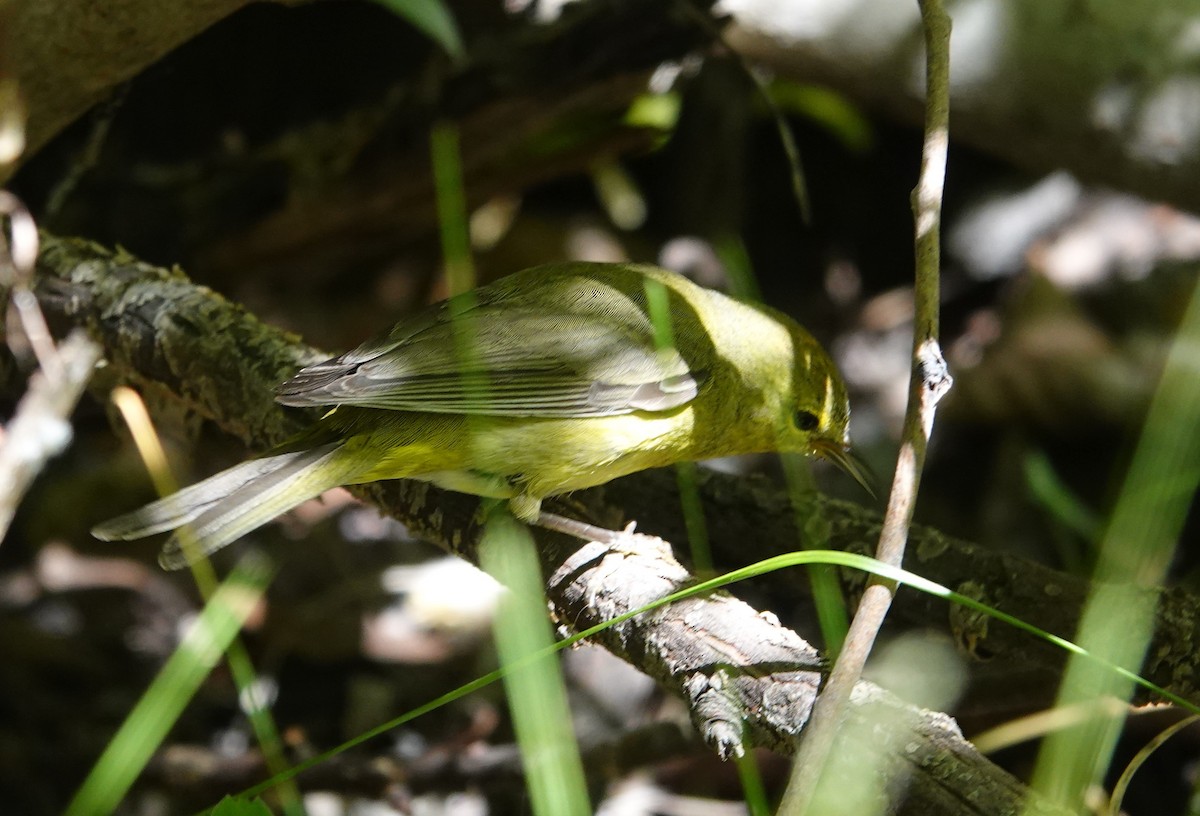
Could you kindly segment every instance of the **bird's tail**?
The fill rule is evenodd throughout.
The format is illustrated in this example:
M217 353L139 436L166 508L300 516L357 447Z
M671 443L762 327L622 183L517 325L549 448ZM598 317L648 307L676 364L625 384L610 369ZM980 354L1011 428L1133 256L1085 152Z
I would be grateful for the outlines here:
M104 541L136 539L173 529L178 530L165 544L159 559L165 569L179 569L193 560L216 551L304 501L351 480L346 457L337 456L342 443L332 443L305 450L298 450L247 461L132 512L104 522L93 529L91 534Z

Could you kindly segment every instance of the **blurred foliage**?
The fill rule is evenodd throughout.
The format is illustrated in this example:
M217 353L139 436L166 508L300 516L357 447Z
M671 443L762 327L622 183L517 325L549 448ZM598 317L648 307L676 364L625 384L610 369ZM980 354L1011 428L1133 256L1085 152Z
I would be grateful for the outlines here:
M464 58L465 52L460 33L448 6L440 0L376 0L381 5L390 9L434 40L452 57L457 60Z
M477 275L482 282L537 263L568 258L659 260L711 284L752 293L797 317L836 353L853 387L855 441L886 482L907 377L912 259L909 193L916 175L920 138L821 88L772 82L772 99L786 116L803 157L813 219L802 222L776 128L739 64L704 50L703 35L644 29L603 13L568 40L497 4L451 4L468 60L461 69L423 31L372 2L251 5L183 46L131 83L93 166L76 166L95 121L82 120L27 165L13 183L50 230L87 236L187 273L321 346L344 349L445 292L432 191L428 121L457 122ZM1191 216L1086 190L1016 240L999 215L986 222L982 241L1018 260L1003 274L983 277L963 256L946 259L943 339L957 382L935 432L917 517L962 537L1079 572L1091 565L1099 520L1107 517L1200 259ZM97 400L78 412L78 443L42 477L0 553L0 796L14 813L57 813L180 638L178 623L202 608L194 589L152 566L156 545L100 545L85 534L92 522L147 499L145 479ZM260 671L279 689L274 711L291 755L306 757L483 673L495 658L479 646L474 587L451 604L397 581L394 568L416 568L437 554L399 528L332 496L305 508L254 538L282 566L246 639ZM304 784L355 800L439 806L450 796L483 796L495 814L527 807L512 732L498 691L490 690L373 740ZM261 778L264 771L230 675L219 668L201 687L130 796L125 813L141 812L169 790L168 812L188 812ZM682 715L625 667L571 653L564 664L573 713L593 744L613 744L638 724L674 725ZM649 784L665 796L743 797L734 767L717 766L695 742L675 738L648 767ZM946 222L1037 180L952 144ZM227 438L168 404L155 417L191 476L212 472L245 455ZM1194 743L1153 781L1134 780L1125 800L1130 814L1164 813L1187 794L1182 765L1194 758ZM1194 509L1167 580L1200 570ZM968 690L957 711L977 724L1010 714ZM868 501L850 481L817 466L817 487L861 503ZM784 620L811 628L806 598L765 599ZM82 170L59 212L43 212L63 178ZM976 681L998 672L1007 687L1022 681L981 660L970 665ZM776 462L718 463L783 478ZM763 756L764 785L776 789L780 760ZM6 405L20 395L22 377L6 377Z

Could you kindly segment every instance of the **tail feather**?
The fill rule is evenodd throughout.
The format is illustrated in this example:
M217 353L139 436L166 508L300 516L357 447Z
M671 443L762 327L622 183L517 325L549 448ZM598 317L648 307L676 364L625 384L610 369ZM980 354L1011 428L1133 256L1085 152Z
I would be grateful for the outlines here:
M347 460L336 456L341 443L331 443L309 449L288 452L245 462L132 512L104 522L91 530L94 536L106 541L136 539L173 529L177 530L163 548L159 563L170 570L188 565L189 560L212 553L302 502L338 485L352 480L354 474Z
M204 480L140 508L97 525L91 532L96 538L106 541L138 539L177 528L195 519L211 507L225 500L248 485L272 474L287 471L298 464L302 466L312 451L296 451L247 461L216 474Z
M353 474L343 466L339 468L335 455L339 445L333 444L298 453L297 457L243 489L205 506L201 512L193 516L192 523L176 532L165 544L159 558L160 564L167 569L177 569L187 566L192 560L213 553L297 505L349 480Z

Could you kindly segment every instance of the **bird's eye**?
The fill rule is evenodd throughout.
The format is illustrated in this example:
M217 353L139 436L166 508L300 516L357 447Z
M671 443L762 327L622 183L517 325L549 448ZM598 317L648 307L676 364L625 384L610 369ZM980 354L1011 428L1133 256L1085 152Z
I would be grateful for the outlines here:
M809 432L814 430L820 425L820 420L817 415L809 411L802 410L795 413L793 420L795 425L800 431Z

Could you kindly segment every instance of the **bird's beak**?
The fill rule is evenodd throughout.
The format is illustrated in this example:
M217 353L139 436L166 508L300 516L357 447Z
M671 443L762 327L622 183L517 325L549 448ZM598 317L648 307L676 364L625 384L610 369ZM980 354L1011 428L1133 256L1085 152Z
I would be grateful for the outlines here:
M812 452L816 455L833 463L848 474L874 498L877 496L874 487L875 479L868 466L854 452L850 447L829 439L819 439L811 439Z

